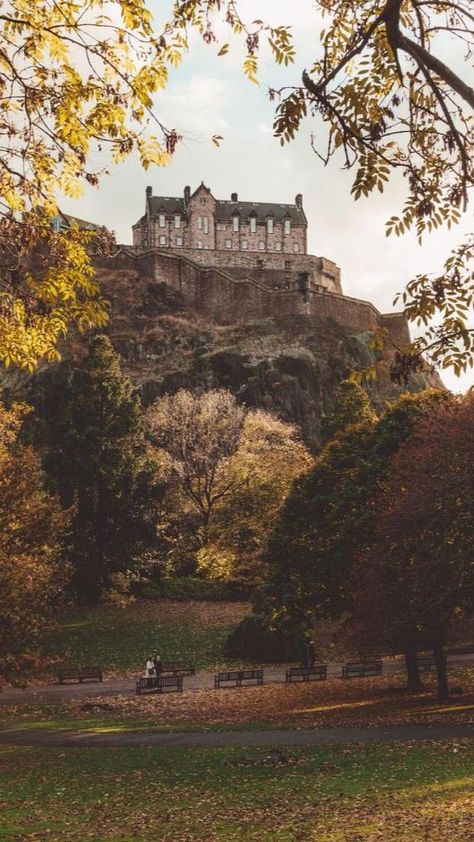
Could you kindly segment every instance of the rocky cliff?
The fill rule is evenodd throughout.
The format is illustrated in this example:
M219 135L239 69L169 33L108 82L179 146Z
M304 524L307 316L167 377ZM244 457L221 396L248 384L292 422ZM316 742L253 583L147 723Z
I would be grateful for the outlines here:
M102 287L111 304L111 316L108 331L116 348L122 356L124 369L132 379L145 406L162 394L184 387L192 389L228 388L246 405L275 411L282 419L298 423L308 444L315 451L320 445L320 417L331 412L334 392L338 383L351 372L372 366L375 361L368 334L351 335L334 320L315 316L291 316L219 325L186 307L180 295L165 285L150 281L130 269L100 270ZM378 377L368 385L369 394L376 408L402 391L390 382L387 360L378 360ZM440 386L441 382L436 375L416 375L409 385L410 391L420 391L428 385ZM84 339L75 336L63 348L63 355L82 354ZM24 390L25 380L9 374L4 384L13 391ZM34 377L40 387L42 372Z

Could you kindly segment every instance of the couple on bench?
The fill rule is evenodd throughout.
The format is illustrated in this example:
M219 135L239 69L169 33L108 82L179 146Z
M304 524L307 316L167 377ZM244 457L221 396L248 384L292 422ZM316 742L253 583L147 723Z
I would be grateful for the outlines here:
M163 670L163 663L160 655L155 655L148 658L146 662L145 672L145 676L150 679L149 686L152 686L152 682L151 679L159 677Z

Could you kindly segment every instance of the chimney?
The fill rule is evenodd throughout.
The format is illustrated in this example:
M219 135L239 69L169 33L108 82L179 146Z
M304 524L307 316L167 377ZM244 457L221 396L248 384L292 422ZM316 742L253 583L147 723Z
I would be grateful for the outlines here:
M184 191L184 201L185 209L186 209L189 203L190 199L190 186L185 186Z
M232 192L234 193L231 193L231 202L237 202L238 200L238 195L236 192Z
M297 194L295 198L295 203L298 209L303 209L303 198L302 194Z

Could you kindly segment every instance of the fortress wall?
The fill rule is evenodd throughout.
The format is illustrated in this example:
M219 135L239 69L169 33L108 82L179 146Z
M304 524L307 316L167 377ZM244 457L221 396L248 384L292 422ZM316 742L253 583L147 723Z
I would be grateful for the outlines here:
M312 315L334 319L351 332L358 333L373 330L381 326L387 328L396 347L404 347L410 340L407 322L403 314L399 313L383 315L369 302L326 291L319 292L311 287L303 292L295 282L287 288L270 288L255 278L235 278L214 267L208 268L180 259L184 256L153 250L138 255L127 248L120 250L113 259L97 257L94 263L105 268L134 269L141 275L167 285L180 292L187 304L207 314L218 323L230 323L242 320L303 315Z
M262 263L264 270L288 270L294 272L308 271L312 274L314 283L323 285L332 291L341 293L341 285L340 270L338 266L327 258L318 257L314 255L259 252L255 251L247 252L224 250L217 250L213 251L202 249L181 248L175 249L160 250L159 254L177 258L187 258L197 264L204 267L214 266L225 270L235 268L249 269L253 275Z

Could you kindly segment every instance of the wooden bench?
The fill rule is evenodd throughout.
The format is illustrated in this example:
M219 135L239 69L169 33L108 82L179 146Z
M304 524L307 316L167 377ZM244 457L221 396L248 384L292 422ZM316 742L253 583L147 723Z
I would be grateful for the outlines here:
M320 664L312 666L297 666L291 667L286 670L286 682L290 683L299 679L303 681L318 680L325 680L327 677L327 665L318 665Z
M434 660L431 658L427 657L425 658L418 658L418 669L420 673L430 672L435 670L436 668Z
M163 665L161 674L169 674L185 676L191 676L195 675L195 666L192 664L187 664L183 662L176 662L172 663L164 663Z
M85 681L94 681L103 682L103 673L101 668L97 666L87 666L89 667L71 668L60 668L57 674L59 683L62 684L68 681L77 681L82 684Z
M214 685L215 689L220 688L221 685L231 683L235 686L240 686L245 682L255 681L259 685L263 685L263 671L262 667L257 669L236 670L226 671L221 671L215 674Z
M148 677L141 677L136 680L136 694L148 693L179 692L183 692L183 675L164 675Z
M376 661L350 662L342 667L342 677L345 678L359 677L376 676L382 674L382 662L378 660Z

